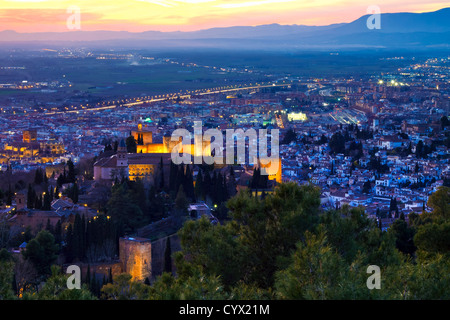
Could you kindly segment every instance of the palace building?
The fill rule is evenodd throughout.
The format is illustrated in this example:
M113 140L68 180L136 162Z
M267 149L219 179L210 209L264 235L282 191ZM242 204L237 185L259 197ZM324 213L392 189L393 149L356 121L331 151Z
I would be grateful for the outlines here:
M153 143L153 132L139 123L137 129L131 132L131 134L137 142L137 153L128 153L125 142L121 140L118 147L117 153L107 158L100 158L94 165L94 179L97 181L114 181L116 178L127 177L131 180L142 179L151 179L160 164L162 159L163 165L163 170L168 171L171 160L171 152L174 147L183 141L179 140L171 141L171 135L164 135L162 143ZM183 151L192 155L194 154L194 144L183 144ZM203 153L206 154L210 153L210 142L207 141L203 143Z
M133 180L139 179L151 181L155 172L160 166L162 160L165 177L169 175L169 169L172 158L171 152L179 143L183 143L183 147L182 152L192 155L197 155L199 148L196 148L195 144L190 144L185 141L179 140L172 141L169 135L164 135L162 143L153 143L153 132L139 123L137 129L131 132L131 134L137 142L137 153L128 153L125 142L121 140L118 147L117 153L109 157L99 159L94 165L94 179L99 182L110 182L123 177ZM274 180L281 183L282 168L280 159L272 159L272 162L266 165L257 160L256 166L263 168L268 175L269 180ZM211 155L211 144L210 139L201 139L202 143L200 151L204 156ZM217 165L217 167L222 167L225 165ZM271 159L265 159L264 163Z
M4 144L3 150L0 150L0 158L5 159L8 161L17 161L26 160L38 163L49 163L53 162L65 153L65 148L63 143L54 139L43 141L37 141L37 130L25 130L22 135L22 141L16 141Z
M181 141L181 139L172 141L172 137L168 134L164 135L162 143L153 143L153 132L139 123L137 129L137 130L131 132L131 134L137 142L137 153L156 154L160 154L171 153L173 148L178 145ZM187 144L183 143L183 151L192 155L194 154L194 144ZM202 141L202 149L204 154L210 155L210 141Z
M122 139L118 147L117 153L109 157L98 160L94 165L94 179L99 182L102 181L106 182L115 180L116 178L120 179L123 177L128 178L132 181L138 179L151 179L160 164L163 160L163 170L168 170L171 159L171 153L128 153L125 143Z

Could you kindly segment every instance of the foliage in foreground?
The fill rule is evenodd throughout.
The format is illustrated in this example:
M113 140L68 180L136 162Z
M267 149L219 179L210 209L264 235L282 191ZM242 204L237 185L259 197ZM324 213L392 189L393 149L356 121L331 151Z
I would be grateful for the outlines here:
M293 183L279 185L273 194L267 195L262 199L243 192L228 201L230 220L223 224L212 225L206 218L187 222L179 233L183 251L175 253L177 276L167 273L160 276L150 285L133 281L130 275L124 274L116 276L113 281L102 288L102 299L126 299L279 299L450 299L450 244L448 228L450 221L449 205L450 201L450 188L442 187L430 197L428 204L434 211L417 216L411 215L409 225L401 218L386 232L381 231L377 223L366 215L363 208L345 208L324 212L320 210L319 190L312 186L299 186ZM64 276L52 269L52 274L41 290L33 295L25 295L24 298L49 299L88 299L93 298L87 289L66 291ZM0 294L6 299L11 297L9 288L12 272L7 268L8 259L4 257L0 274ZM368 290L368 265L378 265L381 270L381 289Z

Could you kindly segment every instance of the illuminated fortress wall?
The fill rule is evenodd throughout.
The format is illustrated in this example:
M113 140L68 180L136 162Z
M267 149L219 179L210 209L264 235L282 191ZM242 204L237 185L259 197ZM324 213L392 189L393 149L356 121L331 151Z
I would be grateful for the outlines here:
M270 164L264 164L260 162L259 163L260 167L265 169L268 174L268 179L270 180L274 180L278 183L282 183L282 165L280 157L279 159L272 159Z
M153 136L151 131L146 131L142 126L142 124L138 124L138 130L132 131L132 135L137 142L137 153L148 153L150 154L171 153L173 148L183 141L180 136L179 140L172 141L171 136L163 136L163 143L153 143ZM199 139L202 140L202 151L204 156L208 156L211 155L210 143L211 145L210 139ZM195 144L183 144L183 152L191 155L195 155Z
M157 165L151 164L130 164L129 167L129 179L132 181L136 180L137 178L141 179L145 179L147 177L151 176L155 172Z
M152 262L152 248L150 239L140 238L125 237L119 239L119 254L123 272L130 274L133 280L143 281L147 278L151 279L152 270L151 266Z
M172 252L173 253L181 250L181 246L180 241L177 235L173 234L153 241L147 238L137 237L125 237L119 239L119 249L120 263L122 267L122 272L130 274L133 280L140 281L145 281L146 277L151 281L155 280L156 277L160 275L165 271L164 267L165 261L165 253L167 241L170 237L170 244ZM172 272L176 272L173 257L172 258Z

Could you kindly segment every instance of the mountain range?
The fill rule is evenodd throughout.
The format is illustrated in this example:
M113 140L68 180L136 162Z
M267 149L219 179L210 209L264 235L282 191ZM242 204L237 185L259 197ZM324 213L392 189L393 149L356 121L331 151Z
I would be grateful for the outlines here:
M427 50L450 50L450 8L444 8L437 11L422 13L382 13L380 17L381 29L369 29L366 22L371 15L365 15L352 22L323 26L283 25L275 24L255 26L242 26L219 28L214 28L190 32L169 32L149 31L137 33L122 31L79 31L28 33L20 33L8 30L0 32L0 42L4 45L25 44L70 45L84 45L96 47L107 46L117 47L156 48L203 48L283 50L290 49L372 49L392 49Z

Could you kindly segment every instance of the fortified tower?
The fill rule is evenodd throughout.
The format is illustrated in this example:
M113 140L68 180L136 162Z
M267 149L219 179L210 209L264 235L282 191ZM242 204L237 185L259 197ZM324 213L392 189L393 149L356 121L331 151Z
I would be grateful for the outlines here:
M132 280L143 281L147 278L151 279L152 271L152 247L150 239L137 237L125 237L119 239L119 255L123 271L131 275L132 276Z
M119 168L124 167L128 167L128 157L127 148L125 143L123 139L122 139L119 144L117 151L117 167Z

